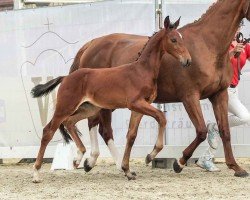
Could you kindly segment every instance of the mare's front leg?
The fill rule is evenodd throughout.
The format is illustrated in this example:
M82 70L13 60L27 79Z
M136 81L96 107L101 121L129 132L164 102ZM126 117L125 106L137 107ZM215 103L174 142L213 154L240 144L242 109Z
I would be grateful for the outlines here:
M197 95L191 95L186 97L183 101L183 103L188 114L190 118L196 129L196 137L192 143L183 151L183 157L178 160L175 161L173 166L174 170L176 173L180 173L184 167L188 160L192 155L195 150L206 138L207 133L207 129L205 123L202 113L202 112L199 99L201 98Z
M231 143L230 130L228 120L228 93L226 89L216 94L214 97L210 98L210 100L213 106L214 112L217 122L220 134L222 139L225 155L226 163L229 168L234 170L235 172L234 176L240 177L244 177L248 176L248 173L237 164L234 158L232 150Z

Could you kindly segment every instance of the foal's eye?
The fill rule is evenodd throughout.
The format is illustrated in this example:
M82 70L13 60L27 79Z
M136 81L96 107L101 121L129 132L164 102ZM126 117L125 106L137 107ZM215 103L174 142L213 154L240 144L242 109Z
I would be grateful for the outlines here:
M175 39L171 39L171 42L176 43L178 41Z

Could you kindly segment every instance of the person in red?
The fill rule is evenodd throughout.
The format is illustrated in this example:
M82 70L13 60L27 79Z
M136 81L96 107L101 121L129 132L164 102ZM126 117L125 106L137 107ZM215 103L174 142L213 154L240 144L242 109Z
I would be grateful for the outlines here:
M232 42L229 50L229 54L231 63L231 67L233 68L233 76L231 84L228 90L228 94L229 98L228 103L228 111L229 127L233 127L245 124L250 122L250 114L246 107L242 103L239 98L238 93L238 85L240 80L241 70L245 65L247 60L250 60L250 43L245 45L236 41L236 37L240 31L241 28L244 24L243 20L240 26L236 33L235 38ZM208 136L207 140L208 140L209 147L199 159L196 164L200 167L212 172L216 171L220 171L220 169L216 167L213 161L214 156L218 147L219 137L219 132L218 127L216 123L210 123L207 125L208 131ZM240 53L239 57L237 58L234 56L238 53Z

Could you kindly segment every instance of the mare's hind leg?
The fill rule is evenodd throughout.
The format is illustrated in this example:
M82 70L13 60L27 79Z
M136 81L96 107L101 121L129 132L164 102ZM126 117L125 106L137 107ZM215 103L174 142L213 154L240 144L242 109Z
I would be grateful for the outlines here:
M127 137L127 142L123 159L122 164L122 168L124 171L129 180L131 179L135 179L134 175L130 173L129 167L129 163L130 153L136 137L137 133L137 131L142 115L143 114L151 116L156 119L156 120L159 124L160 128L159 129L159 134L157 142L155 146L156 154L163 148L163 138L162 140L166 124L166 119L164 113L158 110L152 106L147 102L144 100L143 100L132 103L130 109L134 111L142 114L138 114L133 113L131 116L132 121L131 121L128 134Z
M184 99L183 103L188 114L196 129L196 137L194 141L183 151L183 157L178 160L175 161L173 166L174 170L176 173L180 173L184 167L189 158L190 158L195 150L199 145L201 143L206 139L207 133L207 128L203 117L199 99L200 99L199 96L190 96L185 99Z
M98 157L100 153L99 148L97 133L97 128L96 126L90 129L90 137L91 149L90 158L87 158L84 162L84 170L87 172L89 172L95 165Z
M41 144L37 158L35 163L34 166L33 182L36 183L42 182L40 181L42 180L40 177L39 171L41 167L45 151L48 144L51 140L53 137L55 132L64 119L63 115L59 117L53 117L53 119L45 126L43 130L43 134L41 142Z
M86 149L78 135L78 131L76 127L76 123L81 120L85 119L94 115L101 109L89 103L83 103L73 115L72 115L65 121L63 123L69 132L72 138L76 144L77 148L78 148L77 157L74 163L75 168L77 168L79 165L82 159L84 154L86 151Z
M100 120L99 127L99 132L108 147L111 154L115 162L116 166L118 170L121 170L121 162L122 158L117 148L114 143L113 132L111 125L112 117L112 110L102 109L101 110L99 113Z
M222 139L225 155L226 163L229 168L234 170L235 172L234 176L240 177L244 177L248 176L248 173L237 164L234 158L231 145L230 130L228 120L228 93L226 89L222 91L212 98L210 98L211 102L212 103L216 119L219 127L219 131Z
M86 164L89 163L89 166L92 167L94 166L96 162L99 155L99 150L97 136L97 127L96 127L99 123L99 133L102 137L108 147L111 154L116 164L117 169L121 170L121 156L117 148L114 143L112 127L111 128L111 123L112 111L107 109L101 109L99 113L95 116L94 117L88 118L90 132L91 148L92 154L91 152L90 158L86 160ZM85 169L88 170L88 168Z

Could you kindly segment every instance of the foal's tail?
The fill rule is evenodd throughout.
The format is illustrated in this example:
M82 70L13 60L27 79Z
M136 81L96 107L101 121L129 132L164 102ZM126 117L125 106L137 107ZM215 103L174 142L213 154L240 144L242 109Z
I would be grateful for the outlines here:
M62 136L65 142L68 143L71 141L72 141L72 139L69 132L62 123L61 125L60 123L59 129ZM76 126L75 127L76 131L79 136L82 136L82 134Z
M37 98L42 96L46 96L48 94L53 90L57 87L56 86L60 84L65 76L61 76L56 78L52 80L51 80L44 84L40 84L36 86L31 90L31 94L33 98Z

